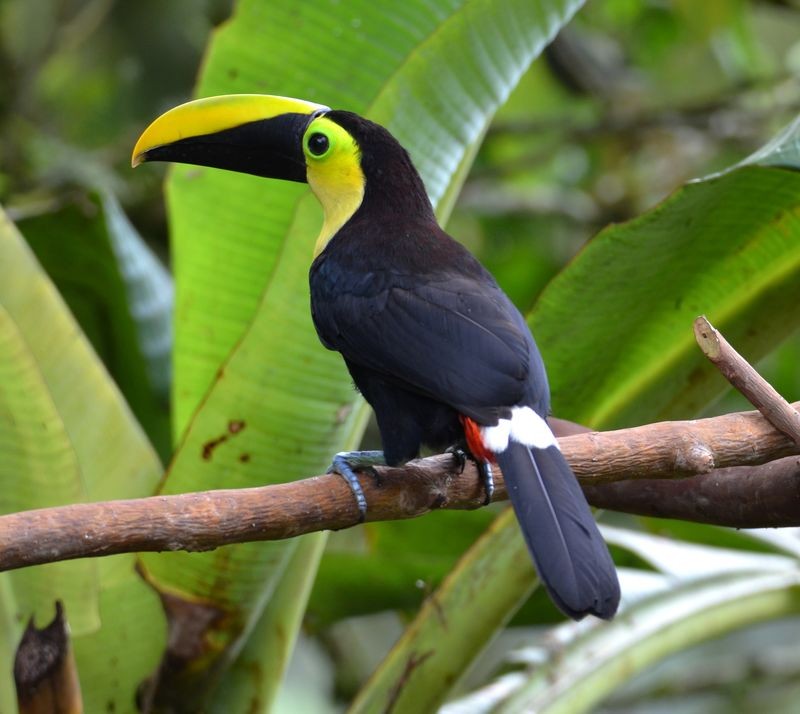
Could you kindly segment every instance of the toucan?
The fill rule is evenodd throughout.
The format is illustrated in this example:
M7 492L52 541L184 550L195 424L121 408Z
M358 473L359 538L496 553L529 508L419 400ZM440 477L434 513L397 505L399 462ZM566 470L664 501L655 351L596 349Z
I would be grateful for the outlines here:
M524 318L477 259L439 226L423 183L406 150L385 128L352 112L285 97L252 94L213 97L187 102L160 115L142 134L133 150L132 165L148 161L168 161L225 169L268 178L308 183L323 207L324 217L309 275L312 320L323 346L341 353L355 385L374 410L384 451L336 454L331 469L345 477L352 488L362 517L368 507L354 471L380 463L400 465L418 456L423 445L432 449L454 448L477 462L489 498L492 490L492 464L500 465L515 512L539 575L555 605L576 620L590 614L609 620L617 610L620 592L616 569L584 496L547 423L550 391L542 359Z

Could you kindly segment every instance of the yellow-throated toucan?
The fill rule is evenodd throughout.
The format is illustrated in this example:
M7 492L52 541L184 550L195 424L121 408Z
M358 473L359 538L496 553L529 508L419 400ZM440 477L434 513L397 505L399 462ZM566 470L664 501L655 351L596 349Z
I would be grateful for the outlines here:
M480 262L439 227L423 184L406 151L386 129L355 114L289 98L260 95L235 95L196 100L167 111L146 129L134 149L133 164L157 160L209 166L278 179L308 182L324 208L324 221L310 273L311 310L318 335L327 348L341 352L355 384L374 409L384 448L382 452L353 452L337 455L332 468L349 480L363 514L367 506L352 469L382 459L394 466L418 456L421 447L463 446L480 465L490 491L492 461L501 466L513 506L541 578L558 608L576 620L590 613L605 619L616 613L620 592L615 568L584 497L544 418L549 410L549 387L540 354L524 319Z

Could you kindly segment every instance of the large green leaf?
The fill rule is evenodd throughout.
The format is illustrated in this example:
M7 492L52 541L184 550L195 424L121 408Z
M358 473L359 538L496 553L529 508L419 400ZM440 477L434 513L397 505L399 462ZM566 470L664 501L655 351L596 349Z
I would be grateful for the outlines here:
M688 417L726 386L693 344L692 319L704 312L749 355L765 354L800 323L800 172L759 166L744 166L708 179L688 184L656 208L634 221L602 231L555 280L541 298L532 316L533 327L549 368L556 413L603 428L633 415L644 422L681 409ZM405 668L413 654L439 630L439 619L452 616L447 608L434 612L424 607L412 624L409 635L398 643L369 683L360 701L376 701L374 693L402 690L413 701L425 695L429 674L440 666L435 655L417 663L410 672ZM502 623L508 615L501 607L465 604L472 618ZM508 528L521 540L515 521L505 513L502 527L496 529L495 557L502 557ZM783 132L782 141L770 144L784 158L797 141L797 132ZM448 587L470 589L472 581L466 575ZM532 586L530 580L514 583L520 597ZM469 645L476 653L485 643L471 638ZM766 163L771 154L757 156Z
M800 315L800 171L748 165L716 177L686 185L653 210L628 223L610 227L593 239L572 263L546 288L532 316L532 324L547 361L556 412L563 417L606 428L653 420L693 416L726 386L722 378L697 348L691 327L694 317L704 313L749 360L761 358L797 328Z
M339 356L324 352L315 337L308 312L307 273L320 216L316 203L299 187L203 169L175 167L168 187L177 291L174 405L176 432L187 430L162 492L171 492L225 485L243 486L307 475L327 466L331 453L358 442L364 423L364 405L355 398ZM490 118L537 53L581 3L564 1L375 3L364 1L339 4L241 1L233 19L215 36L199 87L199 94L260 91L301 97L368 114L390 127L411 151L434 199L449 205ZM214 637L213 660L231 639L248 630L283 569L293 543L236 546L205 555L171 554L144 558L149 576L161 588L222 607L227 613ZM189 420L202 398L202 408Z
M316 626L324 626L343 618L394 609L415 612L424 598L424 593L438 586L464 552L492 522L497 513L493 508L469 512L443 511L433 514L422 523L415 519L366 525L366 539L358 539L349 531L332 534L308 608ZM419 587L420 582L425 584L424 590Z
M79 195L48 212L19 221L19 226L33 250L128 401L134 413L164 457L169 455L168 411L167 406L170 375L172 292L171 277L131 225L115 198L109 194L101 196Z
M65 501L128 498L150 494L161 472L159 461L126 404L55 289L12 224L0 212L0 306L3 317L3 387L0 392L3 451L0 492L25 498L25 506L49 505L55 496ZM86 606L72 606L80 628L72 632L79 672L84 682L84 700L87 711L135 712L135 688L154 667L164 641L164 618L157 598L135 573L133 555L122 555L95 561L90 567L95 571ZM85 592L86 563L70 569L65 563L49 573L50 600L69 594L68 604L79 587ZM12 654L23 622L16 622L14 631L3 630L4 659ZM17 599L19 612L23 611L14 582L5 574L2 586L5 606ZM0 689L13 692L9 669L4 672ZM17 464L22 471L7 472L5 463ZM32 568L26 578L44 581ZM93 607L93 621L86 618L85 607ZM26 484L28 479L41 486L34 491ZM47 595L40 590L37 599L44 604ZM61 235L64 240L76 238L65 230ZM4 440L11 433L13 444Z
M625 529L604 527L603 534L611 542L653 563L657 572L644 573L627 570L620 572L624 591L624 609L612 623L599 622L567 623L560 627L531 634L523 648L510 656L511 672L442 708L442 714L461 711L502 712L585 712L640 671L669 654L764 619L776 618L796 613L800 605L796 542L790 556L757 554L734 549L691 544ZM527 664L526 671L519 672L520 664Z
M268 607L264 609L249 638L214 697L212 710L221 714L242 711L253 711L257 703L261 705L261 710L267 712L282 684L287 663L294 647L304 614L303 604L307 601L325 545L325 539L301 539L294 551L285 573L274 590Z
M0 485L0 512L9 513L87 500L76 453L34 358L8 311L0 303L0 455ZM33 616L41 626L52 618L55 592L64 602L73 632L81 634L99 627L95 561L76 561L50 564L3 574L10 580L15 603L11 612L16 621L23 622ZM54 592L53 583L60 583Z
M13 671L15 655L20 636L20 626L14 615L16 602L9 579L0 577L0 671L4 673L0 682L0 711L6 711L13 712L17 704L16 694L9 675Z
M415 712L434 711L483 647L513 615L536 584L533 567L511 511L507 510L467 552L437 590L427 598L416 619L408 628L374 676L362 690L350 709L349 714L379 713L389 710Z
M366 410L352 408L352 388L340 378L339 363L319 346L308 321L308 307L303 285L316 223L299 218L295 233L287 237L281 260L281 269L275 271L250 329L221 369L220 379L204 401L176 455L161 493L216 487L241 487L303 475L323 469L331 454L344 446L356 447ZM142 559L150 580L161 590L220 609L224 616L215 619L208 632L201 633L198 651L202 663L176 673L182 683L164 679L161 690L165 696L194 697L197 703L205 696L204 688L213 683L204 669L213 666L218 673L233 651L232 644L247 634L272 594L297 542L246 543L206 553L143 554ZM295 607L304 608L304 600L294 600ZM316 440L307 440L309 431L318 435ZM309 537L313 540L324 538L321 534Z
M577 714L590 710L614 689L645 668L670 654L736 629L765 620L800 614L800 578L795 567L781 571L754 570L709 576L682 584L637 603L619 616L613 623L584 630L571 629L576 636L535 671L522 688L493 710L499 714L508 714L535 711L541 714Z

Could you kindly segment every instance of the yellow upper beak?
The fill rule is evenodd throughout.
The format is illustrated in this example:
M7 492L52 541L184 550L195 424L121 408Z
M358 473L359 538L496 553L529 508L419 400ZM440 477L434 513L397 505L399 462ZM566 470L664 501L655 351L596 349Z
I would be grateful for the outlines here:
M152 122L138 139L133 151L131 161L133 168L149 159L162 160L182 160L168 155L162 157L155 154L148 157L148 152L189 140L216 135L247 125L288 115L307 117L329 110L325 106L301 100L278 96L251 94L219 96L195 100L178 106L166 112ZM230 141L230 136L226 135L224 141ZM214 163L196 162L210 165Z

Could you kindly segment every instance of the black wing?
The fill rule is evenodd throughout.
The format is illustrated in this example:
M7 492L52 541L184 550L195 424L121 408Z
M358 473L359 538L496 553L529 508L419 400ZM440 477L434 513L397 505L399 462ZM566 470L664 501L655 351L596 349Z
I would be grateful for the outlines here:
M312 285L312 305L315 324L322 340L330 348L339 351L351 362L373 370L479 420L496 412L494 408L526 403L543 412L547 409L548 394L546 378L540 356L522 316L488 274L483 271L479 278L445 271L402 276L386 270L347 276L338 275L338 286L328 283L328 288Z

